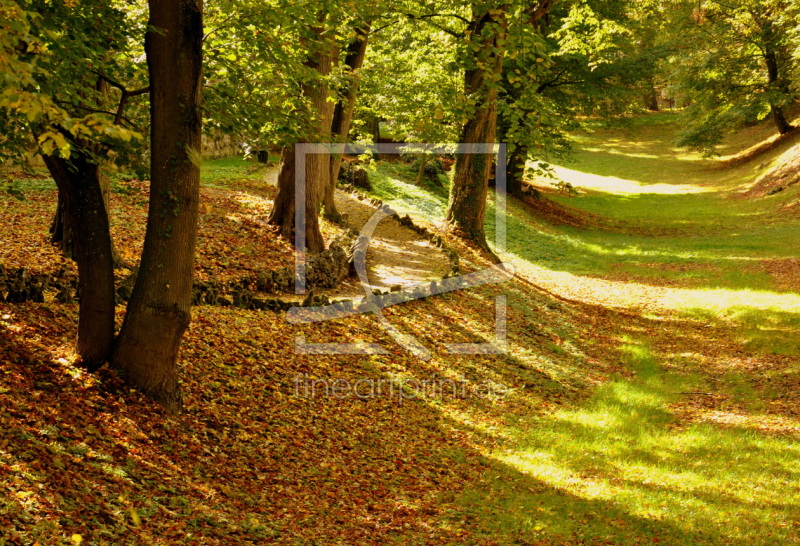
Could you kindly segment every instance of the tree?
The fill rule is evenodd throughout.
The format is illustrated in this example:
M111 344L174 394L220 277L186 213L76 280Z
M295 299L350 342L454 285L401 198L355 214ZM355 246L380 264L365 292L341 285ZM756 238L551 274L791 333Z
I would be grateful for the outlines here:
M309 69L308 77L301 85L302 94L309 99L308 117L313 120L315 138L304 137L300 142L329 142L333 108L330 98L330 86L327 78L331 73L333 56L338 55L335 42L326 34L324 26L327 21L327 14L320 12L320 25L313 28L306 65ZM323 251L325 247L319 224L319 214L324 194L328 185L331 172L329 153L315 153L306 155L305 198L304 209L305 235L305 249L313 254ZM278 191L268 222L279 227L282 236L290 239L295 227L296 188L295 167L295 151L293 146L287 146L282 151L280 172L278 182Z
M331 125L331 137L338 142L346 142L351 126L359 84L361 69L365 59L370 29L370 22L365 22L357 25L354 30L354 37L346 49L343 65L342 84L338 90L338 96L333 111ZM341 217L336 208L334 197L342 160L341 154L332 154L330 158L330 174L323 198L323 207L327 218L334 221L341 221Z
M145 42L151 89L151 188L146 234L140 267L122 327L114 348L111 363L122 371L127 381L159 402L172 412L181 411L182 401L177 374L177 357L181 339L189 323L198 215L201 135L203 9L201 0L149 0L150 16Z
M462 95L463 76L454 61L454 41L462 36L460 30L430 24L432 18L411 14L401 15L383 26L373 39L372 52L365 65L362 85L364 92L359 99L359 116L366 121L381 119L390 120L393 137L405 142L437 143L456 142L459 132L459 119L457 111ZM432 155L425 153L419 163L417 183L421 181L426 164ZM375 141L374 128L369 128L370 137Z
M8 114L7 148L12 158L19 157L31 135L35 136L41 153L59 191L59 215L65 227L61 232L70 231L79 273L80 304L77 351L85 365L93 370L109 357L114 332L115 292L114 282L114 255L109 229L107 199L104 195L100 165L112 150L119 156L121 150L137 138L138 134L124 115L125 103L131 97L124 92L114 111L108 112L110 99L106 87L108 81L114 81L108 74L121 67L117 52L127 47L130 34L137 26L127 14L105 2L86 1L73 6L32 1L21 4L4 0L2 13L16 19L8 25L14 32L7 34L2 44L8 64L0 66L4 76L0 104ZM97 19L105 20L111 30L97 28ZM72 32L65 32L63 23L70 20Z
M507 18L503 8L488 6L473 6L473 15L466 32L464 83L464 92L467 108L459 142L466 144L478 144L496 142L498 81L501 75L507 28ZM457 156L447 215L447 219L455 233L488 251L484 228L485 209L491 165L491 157L483 154L468 153Z
M671 60L672 76L677 92L682 94L692 103L686 112L688 124L678 143L710 152L727 132L746 123L771 117L778 133L785 134L793 128L786 115L786 108L798 98L797 73L798 65L791 53L791 42L796 23L786 16L793 8L792 3L785 0L737 0L733 2L706 2L701 6L687 2L678 4L672 27L675 37L677 52Z

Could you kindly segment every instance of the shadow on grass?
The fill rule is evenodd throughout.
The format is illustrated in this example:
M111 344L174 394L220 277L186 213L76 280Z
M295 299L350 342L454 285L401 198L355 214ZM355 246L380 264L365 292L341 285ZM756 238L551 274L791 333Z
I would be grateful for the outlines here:
M796 515L800 505L800 493L794 485L800 478L800 448L792 437L764 436L751 430L703 424L680 426L667 408L688 381L685 377L663 374L646 342L632 340L620 346L620 356L638 371L633 380L616 380L603 385L584 404L518 422L519 441L513 448L493 453L497 463L484 489L467 491L460 501L474 516L487 537L505 533L516 540L632 544L644 540L675 544L729 543L770 544L797 539Z

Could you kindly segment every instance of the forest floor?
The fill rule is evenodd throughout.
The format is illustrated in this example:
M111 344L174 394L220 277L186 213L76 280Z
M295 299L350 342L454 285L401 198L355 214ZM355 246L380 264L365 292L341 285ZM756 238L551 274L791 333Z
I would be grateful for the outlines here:
M512 280L444 294L383 310L392 325L432 351L427 361L408 352L366 315L313 324L288 324L283 314L206 306L197 307L180 356L186 412L170 418L106 370L91 376L74 366L75 305L0 303L0 544L615 544L771 544L800 542L800 328L798 184L771 195L747 193L792 141L733 168L670 147L676 128L673 115L660 114L579 135L576 153L556 171L577 189L577 196L560 195L546 180L537 182L548 203L507 201L505 248L494 248L517 272ZM204 176L198 275L238 274L262 263L291 263L291 248L262 224L273 193L261 172L238 160L210 162ZM23 192L0 196L0 263L46 268L70 267L46 247L46 231L55 198L51 181L20 177L9 185ZM434 228L443 217L446 193L414 187L403 165L388 162L371 173L373 195ZM116 180L114 234L120 252L132 259L140 249L144 185L136 180ZM301 354L297 342L379 342L387 353L368 355ZM495 343L505 354L452 354L453 343ZM458 241L447 239L468 271L490 265ZM725 149L729 156L768 137L766 128L755 128ZM387 261L383 279L414 276ZM413 238L385 236L385 247L413 244ZM491 198L487 230L495 241L495 203ZM506 336L496 327L505 301Z

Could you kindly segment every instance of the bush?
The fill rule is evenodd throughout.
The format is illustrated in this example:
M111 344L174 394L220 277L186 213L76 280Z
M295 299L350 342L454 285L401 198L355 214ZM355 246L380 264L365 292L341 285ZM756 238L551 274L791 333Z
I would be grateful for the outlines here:
M429 159L424 168L423 180L430 182L440 187L442 186L442 182L438 176L445 174L445 170L442 162L437 156ZM414 160L410 164L409 169L416 180L421 164L423 160L423 156L417 154Z
M343 161L339 172L338 181L351 184L355 187L366 190L372 190L366 169L362 166L353 161Z

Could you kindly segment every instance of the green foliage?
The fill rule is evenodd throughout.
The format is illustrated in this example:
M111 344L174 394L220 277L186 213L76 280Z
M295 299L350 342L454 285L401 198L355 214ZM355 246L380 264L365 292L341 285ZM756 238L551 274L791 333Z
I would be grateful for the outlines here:
M73 146L80 146L91 152L104 154L113 149L113 157L122 161L136 157L137 143L141 141L141 119L147 111L140 108L134 116L119 105L123 88L130 91L145 85L141 40L145 13L140 9L98 1L55 3L35 0L23 2L4 0L0 4L0 26L10 30L0 38L0 72L3 76L0 86L0 107L5 113L1 121L7 140L4 151L6 157L16 157L28 150L30 135L34 135L42 153L58 153L68 157ZM126 98L126 102L136 102L134 98Z
M412 142L451 142L457 139L460 123L458 108L462 98L462 81L454 56L454 37L443 30L433 29L423 22L401 19L392 24L391 28L374 37L366 58L363 70L358 101L358 117L362 120L373 118L391 120L391 131L401 140ZM358 126L363 131L363 123Z
M674 83L674 92L683 95L691 104L686 112L687 127L679 139L679 144L709 152L721 141L724 135L744 124L762 120L777 110L783 112L798 96L798 60L791 55L791 49L797 45L797 6L784 0L739 0L733 3L705 2L700 9L694 2L677 3L670 28L677 52L669 61L670 78Z
M346 3L335 0L315 1L311 10L307 4L283 0L226 2L211 4L206 11L208 31L205 45L206 83L205 127L213 131L231 135L257 149L294 143L300 140L315 141L326 137L319 134L315 121L318 114L302 91L301 86L340 88L339 83L347 76L342 66L344 46L354 37L356 26L370 20L381 9L380 4ZM308 64L323 50L333 51L334 63L330 74L323 75Z

